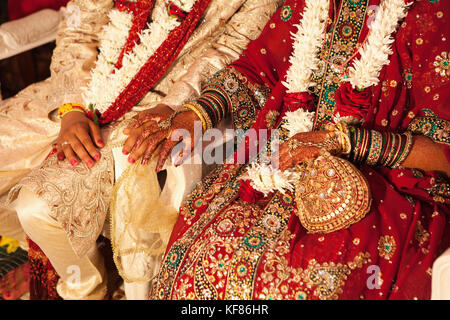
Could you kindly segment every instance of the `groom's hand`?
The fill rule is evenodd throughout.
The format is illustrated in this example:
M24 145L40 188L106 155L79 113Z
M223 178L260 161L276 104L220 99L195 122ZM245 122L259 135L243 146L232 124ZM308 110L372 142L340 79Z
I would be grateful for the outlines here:
M79 165L79 158L89 168L93 167L96 161L100 161L100 154L96 146L103 149L104 145L101 133L100 128L83 113L74 111L66 114L61 121L61 128L57 143L58 149L58 157L61 161L65 158L74 166Z

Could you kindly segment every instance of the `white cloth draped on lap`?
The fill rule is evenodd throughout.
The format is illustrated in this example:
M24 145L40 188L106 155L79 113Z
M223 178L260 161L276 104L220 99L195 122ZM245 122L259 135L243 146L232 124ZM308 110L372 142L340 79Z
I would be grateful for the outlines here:
M201 180L202 166L193 164L176 168L171 165L166 165L167 175L166 183L162 191L155 171L157 158L153 158L149 165L143 166L138 163L130 165L122 152L123 141L127 138L122 134L125 123L113 132L111 140L112 149L115 160L115 168L116 182L114 186L110 208L111 230L111 237L115 262L122 277L128 282L148 282L155 276L169 240L170 235L178 215L178 209L182 200L191 189L196 182Z

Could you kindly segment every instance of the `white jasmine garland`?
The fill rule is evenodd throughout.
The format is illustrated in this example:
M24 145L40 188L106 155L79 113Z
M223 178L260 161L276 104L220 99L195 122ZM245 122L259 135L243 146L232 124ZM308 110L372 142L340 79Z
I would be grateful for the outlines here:
M329 0L306 0L305 12L299 25L297 33L293 35L293 52L290 58L291 66L287 72L286 79L284 83L288 93L307 92L316 85L310 79L314 71L318 70L319 61L319 52L324 40L326 24L329 12ZM407 14L408 4L403 0L383 0L378 14L372 25L368 38L360 50L360 59L355 60L349 70L349 75L348 79L354 88L363 89L379 83L379 75L383 67L389 63L389 57L392 53L391 45L394 41L393 35L399 23ZM251 163L247 169L247 174L244 178L249 179L253 188L266 196L272 192L279 191L284 194L287 190L292 191L298 175L293 167L283 172L267 164ZM288 131L288 138L292 137L298 133L312 131L315 113L300 109L294 112L287 112L284 118L285 123L283 127Z
M112 9L109 15L110 22L102 31L100 47L100 52L95 66L91 72L91 79L87 87L83 89L83 96L86 105L93 104L102 113L108 109L149 59L167 38L172 31L181 24L176 17L170 16L166 7L166 1L157 1L152 12L152 21L139 35L140 43L135 46L132 51L124 56L122 66L119 70L115 67L121 52L128 38L132 25L133 13L122 12L117 9ZM190 12L196 1L194 0L177 0L172 2L185 12Z
M253 162L248 166L246 175L242 179L249 179L253 188L266 196L272 192L278 191L284 194L286 190L293 191L295 181L299 178L295 168L291 168L284 171L275 168L269 164ZM303 109L299 109L293 112L287 112L283 119L285 123L283 126L288 132L289 138L298 133L312 131L314 120L314 112L309 112Z
M248 166L247 171L247 175L243 176L242 179L249 179L253 188L258 191L262 193L266 196L272 192L278 191L284 194L286 190L293 191L294 189L294 184L298 177L298 175L295 170L290 170L282 171L271 166L266 164L261 164L254 162Z
M393 35L397 28L399 21L406 17L408 8L412 3L406 4L404 0L385 0L380 4L380 8L374 21L371 26L371 30L367 39L359 51L361 57L353 62L353 64L349 69L349 77L347 80L351 83L353 88L363 89L379 84L379 75L383 67L389 64L389 57L393 52L391 46L394 41Z
M287 72L285 85L288 93L297 92L305 92L315 85L310 79L314 71L318 70L319 58L319 52L325 38L326 25L329 15L329 8L330 4L329 0L306 0L306 6L300 24L296 25L298 29L297 33L292 35L294 40L293 49L293 53L289 59L291 66Z
M295 135L302 132L311 132L313 129L314 120L315 116L315 112L310 112L303 109L299 109L293 112L287 112L283 118L284 122L283 128L288 131L288 137L291 138Z

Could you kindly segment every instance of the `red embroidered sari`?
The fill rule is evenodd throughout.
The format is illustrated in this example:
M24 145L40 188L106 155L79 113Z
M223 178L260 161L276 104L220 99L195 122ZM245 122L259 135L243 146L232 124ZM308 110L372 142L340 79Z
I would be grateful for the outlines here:
M183 205L153 291L154 299L430 299L432 262L450 245L448 193L440 177L435 173L415 170L360 166L360 170L369 183L373 200L370 212L359 222L346 229L326 234L307 234L295 213L296 207L294 195L277 193L250 204L239 196L240 174L245 173L245 166L227 165L219 168L206 177L187 199ZM449 130L450 77L448 70L448 50L450 4L445 1L420 1L413 4L395 36L390 64L382 69L379 85L372 89L373 98L364 118L364 127L381 131L403 132L407 130L430 137L450 151ZM216 86L221 80L233 106L233 120L236 127L245 127L251 115L253 128L268 128L277 114L278 124L286 108L283 102L287 92L282 83L287 70L292 49L291 33L295 33L304 7L304 1L288 0L269 22L259 39L251 43L244 55L225 72L215 78ZM368 32L366 21L370 5L378 5L379 1L343 1L341 7L329 10L337 22L334 30L329 30L327 41L321 53L322 61L338 63L352 57L358 43L363 42ZM339 71L324 62L324 67L314 75L316 82L316 130L331 121L336 109L335 92L340 86ZM248 97L258 97L255 88L267 87L270 93L263 108Z

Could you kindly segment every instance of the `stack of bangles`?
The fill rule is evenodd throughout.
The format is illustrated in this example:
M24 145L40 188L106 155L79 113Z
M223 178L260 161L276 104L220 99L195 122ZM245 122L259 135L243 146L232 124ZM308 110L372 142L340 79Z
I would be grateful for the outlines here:
M413 143L413 137L410 132L402 133L403 134L385 132L383 133L373 130L369 130L353 127L347 127L344 123L336 126L336 131L343 133L349 137L351 147L348 153L348 159L355 163L365 163L371 166L383 166L393 168L399 168L408 156L411 150Z
M184 105L185 108L188 108L195 112L202 122L203 130L204 131L208 130L217 126L221 120L225 118L228 113L229 107L229 103L223 94L217 90L209 89L204 91L203 90L201 97L195 101L189 102Z

